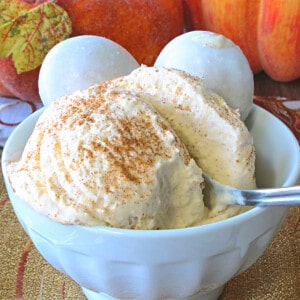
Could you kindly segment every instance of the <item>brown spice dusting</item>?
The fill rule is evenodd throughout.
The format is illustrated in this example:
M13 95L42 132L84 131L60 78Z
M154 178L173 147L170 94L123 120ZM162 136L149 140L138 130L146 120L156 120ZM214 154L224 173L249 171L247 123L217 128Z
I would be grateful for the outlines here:
M109 194L121 189L121 182L130 182L134 184L148 183L152 181L155 164L160 160L167 160L171 158L175 147L181 148L180 142L175 136L174 141L166 142L169 136L173 136L173 132L168 123L154 110L152 106L143 101L143 95L136 94L128 92L104 89L103 87L96 86L87 93L80 94L56 103L51 125L48 129L53 134L60 134L56 131L67 131L82 132L89 131L89 140L83 140L77 144L76 155L70 161L70 169L79 170L86 160L95 165L97 160L105 159L106 167L105 172L100 171L104 190ZM84 184L92 189L96 182L88 182L87 178ZM121 192L124 199L131 196L128 190ZM108 134L100 131L105 127L112 129Z

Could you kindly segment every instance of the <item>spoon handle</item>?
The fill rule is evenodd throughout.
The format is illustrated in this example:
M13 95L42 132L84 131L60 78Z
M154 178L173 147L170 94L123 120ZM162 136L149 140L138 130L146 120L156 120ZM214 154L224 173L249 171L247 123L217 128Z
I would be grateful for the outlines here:
M291 186L293 187L275 188L264 189L250 190L240 190L240 195L243 199L243 205L257 206L276 205L300 205L300 186Z

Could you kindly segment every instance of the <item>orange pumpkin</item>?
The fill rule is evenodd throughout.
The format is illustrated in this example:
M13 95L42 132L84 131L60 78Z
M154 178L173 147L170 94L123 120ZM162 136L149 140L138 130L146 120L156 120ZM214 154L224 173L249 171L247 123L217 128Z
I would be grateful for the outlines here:
M254 73L257 73L263 70L273 79L277 81L290 81L300 77L300 0L257 0L253 1L245 0L184 0L186 24L187 30L207 30L222 34L229 38L241 48L247 58Z

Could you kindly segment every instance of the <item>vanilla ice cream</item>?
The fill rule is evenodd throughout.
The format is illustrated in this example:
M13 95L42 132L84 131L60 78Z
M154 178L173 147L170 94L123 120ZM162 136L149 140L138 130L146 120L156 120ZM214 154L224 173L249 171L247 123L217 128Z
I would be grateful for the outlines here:
M143 66L127 76L98 84L55 101L46 108L26 146L20 161L10 163L8 167L11 184L18 196L30 204L39 212L65 224L104 225L121 228L144 229L159 229L189 227L225 219L238 214L246 209L239 206L226 206L213 199L208 203L203 195L203 183L202 170L220 182L239 188L255 189L255 151L251 134L239 117L238 113L227 105L223 98L206 88L198 77L194 77L183 71L172 69L148 67Z
M143 229L158 229L194 226L204 217L205 211L202 192L203 179L201 170L190 156L185 146L175 133L167 121L149 104L151 96L129 92L119 92L95 87L56 100L49 105L40 117L19 161L10 163L8 167L9 179L14 190L19 197L27 202L37 211L65 224L104 225L122 228Z
M153 95L148 100L171 125L178 135L183 141L194 159L201 168L211 176L222 183L243 189L250 189L255 187L255 152L252 136L244 124L239 118L238 113L227 105L223 98L206 88L200 78L194 77L183 71L174 69L147 67L144 66L135 70L129 75L105 83L105 87L114 87L115 89L128 90L147 93Z
M237 111L229 107L224 99L206 87L202 80L183 71L174 69L149 67L143 66L133 71L130 75L107 82L105 86L117 89L145 92L155 96L148 99L164 118L168 120L172 127L185 144L190 154L204 171L219 182L241 189L251 189L256 187L255 174L255 150L252 136L245 125L240 119ZM202 222L209 222L233 216L245 209L238 206L225 207L213 201L208 214L208 219Z

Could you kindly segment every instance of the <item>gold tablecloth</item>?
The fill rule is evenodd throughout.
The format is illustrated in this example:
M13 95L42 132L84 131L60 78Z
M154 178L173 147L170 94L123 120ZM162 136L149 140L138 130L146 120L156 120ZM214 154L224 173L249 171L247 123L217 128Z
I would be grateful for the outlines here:
M69 278L55 270L43 259L19 224L14 214L3 183L2 172L0 178L0 295L0 300L21 299L30 300L39 299L64 300L71 299L78 300L85 299L79 286ZM247 271L228 282L220 299L229 300L300 300L300 207L292 207L281 229L274 238L262 257L251 267ZM285 122L293 131L299 140L298 121L299 109L289 109L284 106L284 101L273 98L267 99L260 97L256 97L255 102L271 111Z

